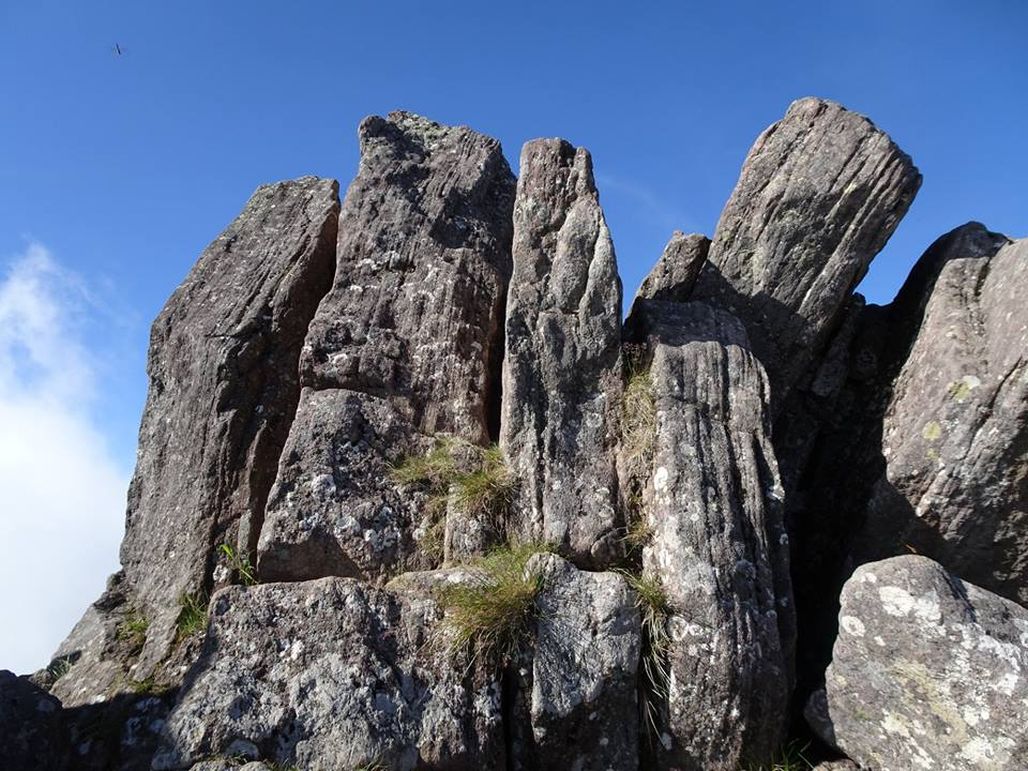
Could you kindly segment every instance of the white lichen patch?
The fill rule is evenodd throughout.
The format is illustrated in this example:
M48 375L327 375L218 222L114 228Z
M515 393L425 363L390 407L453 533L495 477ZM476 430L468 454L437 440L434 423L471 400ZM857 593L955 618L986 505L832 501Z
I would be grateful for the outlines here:
M858 618L854 616L842 616L840 619L840 624L845 631L852 636L863 637L865 633L865 627L862 621Z

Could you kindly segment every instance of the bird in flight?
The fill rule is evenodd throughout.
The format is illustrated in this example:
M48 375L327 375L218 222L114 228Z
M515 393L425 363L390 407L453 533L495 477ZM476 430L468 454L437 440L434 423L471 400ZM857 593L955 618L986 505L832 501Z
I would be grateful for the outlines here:
M124 51L118 43L115 43L112 50L115 54L119 56L123 55Z

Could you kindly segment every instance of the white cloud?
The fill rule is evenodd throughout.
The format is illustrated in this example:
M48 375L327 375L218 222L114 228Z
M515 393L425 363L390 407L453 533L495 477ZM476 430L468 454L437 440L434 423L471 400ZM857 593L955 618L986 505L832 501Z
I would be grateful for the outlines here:
M89 412L98 382L81 330L91 306L84 282L58 264L42 245L32 244L9 264L7 273L0 278L0 620L0 668L25 673L46 665L54 650L88 606L102 591L106 576L118 568L117 550L123 530L127 474L117 465Z

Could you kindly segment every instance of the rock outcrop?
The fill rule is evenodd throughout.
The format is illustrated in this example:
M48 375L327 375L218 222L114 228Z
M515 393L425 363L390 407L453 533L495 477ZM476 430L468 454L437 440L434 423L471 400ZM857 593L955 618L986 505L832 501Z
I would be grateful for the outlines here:
M648 541L642 551L643 575L656 579L666 592L670 613L665 651L670 677L666 689L666 725L659 726L658 766L733 770L748 758L768 758L783 738L792 677L792 656L795 632L789 571L788 542L783 519L783 494L770 441L769 387L763 368L751 352L745 329L737 319L704 303L641 302L639 332L651 358L648 374L653 403L650 447L643 449L642 479L640 513Z
M140 431L137 467L129 491L118 608L113 607L110 593L89 612L84 623L57 653L77 662L54 690L66 705L87 703L126 686L122 674L141 682L174 652L182 596L210 593L215 581L219 543L248 555L256 544L275 465L287 435L299 395L297 364L307 326L333 278L338 202L336 182L310 177L259 188L234 222L205 250L181 287L174 293L152 326L148 363L149 391ZM121 621L118 616L135 615L145 626L145 641L130 672L102 652L118 644L113 633Z
M149 359L150 386L119 571L62 645L49 667L26 679L0 674L0 766L91 771L273 769L631 769L727 771L792 764L807 723L824 741L803 748L803 762L822 768L1019 768L1028 754L1028 472L1028 246L971 223L943 237L924 254L893 304L872 306L852 291L909 206L921 180L910 160L870 121L830 102L803 98L756 140L712 240L676 232L621 323L622 285L587 151L555 138L526 143L516 183L498 141L400 111L360 124L361 166L340 207L336 182L311 177L260 188L234 223L209 247L154 324Z
M974 223L951 234L928 258L921 268L932 275L930 294L922 295L923 310L912 346L890 390L882 428L880 452L885 461L884 471L873 484L866 520L854 547L858 563L908 550L934 558L961 578L1028 605L1028 319L1028 240L1010 242Z
M507 306L500 445L521 485L511 517L510 533L518 538L549 542L580 566L603 567L618 555L615 531L619 525L615 449L622 377L620 349L622 292L613 245L599 204L589 152L558 139L527 142L522 152L514 215L513 271Z
M920 186L921 177L907 156L867 119L832 102L807 97L792 103L784 118L767 129L750 149L737 184L723 212L691 299L708 301L732 312L745 324L756 354L768 372L775 410L823 347L836 326L843 304L902 218Z
M861 565L842 591L839 634L826 678L827 703L833 735L828 738L859 763L883 771L919 768L1021 769L1028 754L1028 730L1024 719L1028 705L1028 610L958 579L927 558L911 555Z
M496 434L499 403L499 370L503 347L503 304L511 268L512 211L515 182L497 141L462 127L447 127L407 113L393 113L387 118L369 117L360 126L361 166L341 208L335 281L310 326L299 367L304 391L270 499L259 545L258 570L263 580L300 580L329 575L384 579L407 570L434 567L411 533L430 529L430 513L403 495L385 471L402 456L421 452L438 432L482 444Z
M504 756L499 682L484 672L453 663L444 644L433 636L442 614L431 599L376 589L352 579L326 578L307 582L229 588L214 597L205 649L167 722L154 769L188 769L193 764L215 756L260 760L312 770L381 767L393 769L434 768L459 769L503 768Z
M637 700L637 674L641 650L641 627L636 595L623 576L612 572L598 573L581 571L555 555L546 554L533 557L526 569L539 573L544 585L537 601L537 616L532 633L532 644L518 663L519 687L510 721L514 739L513 768L562 768L600 771L609 768L630 770L639 767L639 714Z

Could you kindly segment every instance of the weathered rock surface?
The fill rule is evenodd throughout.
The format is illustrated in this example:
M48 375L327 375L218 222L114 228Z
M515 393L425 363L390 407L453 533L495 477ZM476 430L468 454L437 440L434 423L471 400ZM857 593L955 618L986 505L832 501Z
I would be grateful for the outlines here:
M634 300L658 300L683 302L688 300L708 254L711 242L709 238L701 234L685 234L676 230L657 262L643 281Z
M419 528L424 514L416 501L399 499L384 470L389 462L419 451L430 436L441 431L480 444L497 432L500 363L503 347L503 304L510 272L514 180L497 141L462 127L446 127L407 113L392 113L388 119L372 117L360 124L361 167L345 198L339 220L338 263L334 284L311 323L300 366L305 390L268 508L259 548L258 571L264 579L297 580L327 575L382 577L426 565L409 530Z
M68 731L62 719L60 702L25 678L17 676L7 670L0 670L0 762L3 768L12 771L54 771L65 768L68 759L69 743Z
M204 653L188 677L179 700L168 719L161 748L154 761L155 769L181 769L213 756L234 756L314 770L379 766L395 769L431 768L448 769L502 768L504 759L499 682L475 669L454 664L443 642L432 636L442 613L431 599L371 588L352 579L326 578L309 582L226 589L215 596Z
M1028 240L1009 242L975 224L955 233L924 269L936 273L917 335L890 393L882 430L881 451L886 467L873 486L866 522L854 548L859 561L902 552L906 547L931 557L965 579L1024 604L1028 603L1028 302Z
M545 585L537 600L538 613L533 632L531 649L520 661L519 687L510 728L514 733L514 769L553 768L589 770L638 768L639 716L636 688L641 644L640 616L634 593L620 574L579 571L570 563L552 554L533 556L525 569L540 573Z
M259 188L236 220L206 250L152 325L148 366L150 388L141 426L137 467L129 491L125 538L120 552L125 578L121 593L128 609L148 619L146 642L132 670L134 679L144 680L173 650L180 595L211 590L219 543L228 542L244 554L254 547L272 477L299 395L297 364L306 329L322 296L328 291L333 273L338 203L337 182L308 177ZM110 623L95 618L87 625L109 638L81 652L86 660L62 678L60 694L66 706L110 692L119 685L106 678L118 667L91 666L86 653L109 645ZM74 654L65 643L60 655ZM96 606L99 615L113 611Z
M826 678L827 701L835 740L848 756L864 765L885 771L925 768L1021 769L1028 752L1028 610L956 578L928 558L909 555L862 565L844 587L841 600L840 630Z
M407 570L432 567L412 537L422 517L420 497L404 491L390 477L391 468L406 455L428 443L386 399L343 389L304 390L289 439L279 462L278 477L269 497L268 509L272 514L259 540L259 569L262 580L302 580L331 575L376 579Z
M651 535L643 551L643 573L660 581L670 602L668 661L671 675L657 761L661 768L736 769L742 761L767 760L783 736L792 677L792 655L795 633L781 487L770 439L769 394L766 373L750 351L745 329L736 318L703 303L642 302L640 332L651 353L649 375L655 407L650 463L642 493L641 511Z
M904 215L920 184L920 176L908 157L867 119L827 100L808 98L793 102L783 119L765 130L748 154L738 183L722 213L708 256L691 297L729 310L745 323L754 351L768 372L775 409L819 352L836 326L842 305Z
M1019 524L1028 510L1026 421L1028 417L1024 363L1026 312L1013 303L1025 284L1024 246L971 222L938 239L919 260L893 304L856 309L839 331L844 355L834 364L826 357L820 369L834 373L820 396L807 386L799 410L794 399L776 422L775 444L794 484L788 498L798 605L805 640L800 659L810 687L816 687L829 660L837 622L838 596L843 582L858 564L915 550L936 560L984 587L1024 603L1026 596L1025 537Z
M616 555L615 529L618 525L615 447L622 378L620 353L622 292L612 241L598 201L589 153L556 138L527 142L522 151L514 217L514 269L508 296L500 444L522 486L510 528L519 538L549 541L580 566L602 567Z

